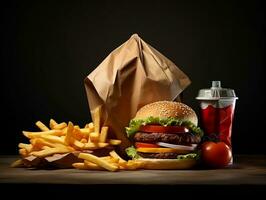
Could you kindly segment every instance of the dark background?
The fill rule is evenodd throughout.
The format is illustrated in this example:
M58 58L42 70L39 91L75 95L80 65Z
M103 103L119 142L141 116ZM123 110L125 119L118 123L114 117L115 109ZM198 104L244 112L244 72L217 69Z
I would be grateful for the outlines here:
M82 126L90 120L90 116L84 88L83 80L110 52L128 39L133 33L137 33L146 41L178 65L191 78L192 84L184 91L184 102L192 106L198 113L198 103L195 99L198 89L209 87L212 80L221 80L223 86L233 88L239 98L237 102L233 132L233 143L234 153L266 154L265 143L265 108L264 81L265 28L264 9L262 1L200 1L193 3L186 1L102 1L68 1L63 3L44 1L10 1L2 6L1 37L1 99L2 113L0 140L0 154L17 154L17 143L27 141L22 135L21 130L36 130L34 123L38 120L48 123L49 119L53 118L59 122L70 120Z

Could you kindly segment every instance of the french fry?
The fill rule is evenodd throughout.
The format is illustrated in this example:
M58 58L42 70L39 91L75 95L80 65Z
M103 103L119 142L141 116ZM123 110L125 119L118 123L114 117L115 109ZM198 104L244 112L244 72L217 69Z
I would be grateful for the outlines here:
M35 151L30 153L30 155L32 155L38 157L44 157L55 154L66 153L70 152L71 151L67 148L60 147L62 148L57 147L55 148L51 148L47 149L49 148L39 151Z
M116 169L119 169L119 164L115 162L114 163L111 159L111 161L109 161L109 163L118 168Z
M118 167L98 157L91 154L84 153L80 153L78 157L80 158L94 163L101 167L106 169L110 171L114 171L118 170Z
M90 122L88 125L88 126L90 129L94 129L94 125L93 122Z
M70 147L71 146L66 146L62 144L51 142L48 141L42 138L36 138L34 142L32 143L33 147L33 149L43 149L43 146L46 146L54 148L66 148L70 150L68 151L74 151L74 148Z
M90 130L92 129L87 128L83 128L79 130L83 135L83 137L84 137L88 138L90 135L90 133L94 132Z
M119 167L120 170L126 170L126 167L120 164Z
M74 128L80 129L79 125L74 125Z
M89 132L94 132L94 126L93 122L88 123L90 124L86 124L84 128L87 128L91 131Z
M100 137L99 138L99 142L100 142L104 143L106 140L108 131L108 127L107 126L103 126L101 129Z
M130 170L136 170L137 168L137 166L133 163L127 163L125 169Z
M129 160L126 165L126 169L133 170L135 170L143 167L143 163L139 161L133 160Z
M69 122L68 124L67 131L65 139L65 144L68 145L70 144L73 132L74 127L72 122Z
M67 133L67 127L66 127L62 129L63 135L66 135Z
M65 143L63 139L64 138L58 137L60 136L48 135L41 135L40 138L44 139L50 142L55 143L63 144L64 146Z
M24 157L26 157L28 154L26 149L22 148L20 149L19 150L19 154Z
M60 130L48 130L50 131L36 132L23 131L24 136L31 139L32 138L41 137L39 136L46 135L55 135L59 136L62 135L62 131Z
M43 146L42 149L42 150L46 149L50 149L52 147L47 146Z
M104 168L100 167L97 165L93 163L86 161L83 162L85 163L73 163L72 166L77 169L84 170L105 170Z
M72 152L76 150L74 148L70 146L66 146L61 144L55 144L56 146L56 148L66 148L70 151L68 152Z
M63 128L67 127L67 124L64 122L62 122L62 123L54 125L53 128L53 129L60 130L65 129Z
M106 170L102 167L101 167L94 163L90 162L86 160L84 160L84 163L87 168L91 170Z
M99 158L107 160L111 158L111 156L104 156Z
M50 121L49 125L51 129L54 129L55 126L59 124L53 119L50 119Z
M95 132L90 133L90 136L89 137L91 142L98 142L99 140L99 135L100 137L99 133Z
M83 149L90 150L92 150L106 147L110 144L106 143L99 143L87 142L89 143L85 143Z
M113 139L109 139L107 142L111 145L120 145L121 144L121 140Z
M112 157L108 160L113 163L118 163L119 161L119 159L118 158L114 158Z
M23 149L27 149L26 150L28 153L31 152L33 147L32 144L19 143L18 147Z
M79 149L83 149L85 145L85 144L79 141L74 139L73 141L73 145Z
M80 140L80 142L85 143L89 142L86 140L88 139L83 138Z
M38 121L35 123L38 128L42 131L49 131L50 129L44 124L40 121Z
M77 169L84 170L88 170L89 168L83 163L73 163L72 166Z
M78 126L74 126L73 134L72 134L75 139L80 140L86 136L81 132L79 127Z
M111 151L109 154L114 158L118 159L119 160L119 164L128 162L126 161L119 156L115 151Z
M40 149L42 149L43 146L56 147L57 147L57 145L53 143L47 141L41 138L35 138L37 139L33 139L31 142L33 146L33 148Z
M32 146L31 151L29 152L41 150L44 145L43 144L39 144L37 140L40 138L33 138L35 139L31 139L30 142Z
M15 161L9 166L14 168L19 167L25 167L25 166L22 159L19 159Z
M115 158L114 158L111 156L105 156L103 157L99 157L102 159L112 164L116 164L115 165L119 162L119 159Z
M100 128L101 122L100 120L101 116L100 118L101 114L101 106L99 106L93 111L92 115L94 124L94 130L96 133L100 133Z

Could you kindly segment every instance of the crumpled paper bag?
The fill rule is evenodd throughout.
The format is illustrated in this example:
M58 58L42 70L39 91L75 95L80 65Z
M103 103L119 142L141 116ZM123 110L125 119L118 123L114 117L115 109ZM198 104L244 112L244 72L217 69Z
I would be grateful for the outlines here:
M130 142L126 135L125 128L134 117L138 109L147 104L155 101L164 100L175 100L179 101L179 95L190 83L189 78L172 62L151 46L145 42L136 34L134 34L124 43L108 55L99 66L86 77L84 81L88 101L91 113L100 105L102 109L102 114L101 119L102 125L109 125L111 137L115 137L123 141L121 145L122 150L131 145Z

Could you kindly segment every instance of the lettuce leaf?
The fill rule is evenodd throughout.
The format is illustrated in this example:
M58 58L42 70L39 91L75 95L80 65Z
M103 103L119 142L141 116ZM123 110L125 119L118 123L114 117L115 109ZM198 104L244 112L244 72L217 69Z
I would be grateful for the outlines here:
M200 157L198 153L190 153L188 154L183 155L179 155L178 154L177 159L183 160L181 159L194 159L198 160Z
M142 157L140 156L139 156L135 148L133 147L135 146L132 146L127 148L126 147L125 151L129 157L133 158L131 159L137 159Z
M129 127L126 127L126 131L127 135L129 138L134 136L137 131L139 130L140 126L150 124L159 124L163 126L184 126L189 129L192 133L193 134L198 135L201 137L202 137L204 133L203 132L201 129L191 122L190 121L182 120L175 118L165 118L153 117L149 117L145 119L132 119L129 124Z

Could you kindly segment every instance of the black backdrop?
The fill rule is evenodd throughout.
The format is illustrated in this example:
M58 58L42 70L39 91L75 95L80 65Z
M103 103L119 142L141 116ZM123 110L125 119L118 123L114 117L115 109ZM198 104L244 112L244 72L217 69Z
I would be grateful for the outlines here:
M90 116L83 83L83 79L115 48L127 40L131 34L136 33L179 66L192 79L192 83L184 92L184 102L192 106L198 113L198 103L195 99L198 89L209 87L211 80L221 80L223 86L233 88L239 98L237 102L233 132L233 145L235 153L266 153L265 144L265 117L258 117L265 111L264 78L265 28L264 9L261 1L200 1L193 3L178 1L102 1L68 1L63 3L44 1L31 2L27 1L11 1L3 6L1 29L1 64L2 112L0 146L2 154L8 154L17 153L17 143L26 141L21 134L21 130L35 130L34 125L35 121L40 120L47 123L51 117L59 121L72 121L78 124L83 125L90 120Z

